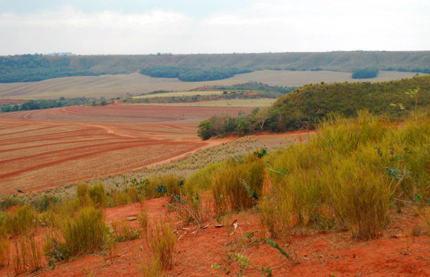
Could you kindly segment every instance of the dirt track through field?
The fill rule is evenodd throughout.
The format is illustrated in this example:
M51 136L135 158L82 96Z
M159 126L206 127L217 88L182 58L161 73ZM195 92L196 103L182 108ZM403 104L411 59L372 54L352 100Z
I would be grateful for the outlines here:
M152 107L112 105L104 107L73 107L0 114L0 195L14 193L19 189L26 192L35 191L68 183L136 170L143 167L181 157L186 154L220 142L203 142L197 136L197 126L200 121L220 112L224 112L236 115L240 110L250 112L246 109L230 108L218 108Z

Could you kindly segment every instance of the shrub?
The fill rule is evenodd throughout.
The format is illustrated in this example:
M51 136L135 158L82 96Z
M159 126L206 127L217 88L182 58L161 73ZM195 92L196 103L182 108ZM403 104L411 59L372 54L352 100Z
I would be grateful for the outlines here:
M146 188L146 198L151 199L149 198L154 198L162 196L167 196L176 195L180 194L180 189L178 185L178 181L182 180L184 178L182 176L178 176L174 174L165 174L163 175L159 174L157 175L151 175L149 179L149 183Z
M90 201L89 194L89 185L86 183L78 183L76 187L77 195L78 198L82 206L86 206L89 205L89 199Z
M230 159L226 164L226 165L213 173L212 190L214 199L215 211L217 213L222 213L226 211L237 211L249 208L253 206L255 200L261 196L265 172L265 167L263 161L259 158L251 154L249 154L244 160Z
M66 253L70 257L86 253L90 253L100 249L104 243L104 234L105 228L103 210L92 207L84 207L74 215L70 215L64 218L60 225L62 235L64 238L64 242L61 246L63 253Z
M106 205L107 201L107 199L105 189L103 183L99 182L90 187L88 193L89 191L89 195L93 203L97 206L103 207Z
M26 204L25 206L17 208L16 210L6 213L4 220L0 227L3 229L6 234L17 235L22 233L30 229L33 229L36 223L37 217L36 219L36 214L32 207Z

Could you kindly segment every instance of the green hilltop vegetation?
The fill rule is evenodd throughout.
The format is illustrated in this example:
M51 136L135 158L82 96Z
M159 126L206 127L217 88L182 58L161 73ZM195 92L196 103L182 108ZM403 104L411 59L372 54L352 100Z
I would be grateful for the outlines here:
M304 129L313 129L323 120L333 114L339 114L348 117L356 117L359 110L366 110L376 115L385 115L391 118L401 118L412 112L417 108L418 112L428 108L430 104L430 75L396 81L372 83L368 82L361 83L357 82L351 83L346 82L342 83L327 84L323 83L306 85L289 94L282 96L271 106L262 110L254 109L251 114L232 117L224 115L216 115L204 121L199 124L199 136L204 140L214 136L225 136L230 134L243 135L265 132L280 132ZM419 89L417 101L405 92Z
M309 53L271 53L249 54L200 54L178 55L168 54L146 55L109 55L87 56L76 55L52 56L46 56L38 54L32 54L0 57L0 83L39 81L52 78L75 76L96 76L106 74L129 74L137 72L154 77L178 78L184 81L202 81L222 79L228 78L236 74L261 70L292 70L315 71L326 70L333 71L352 72L357 69L374 68L380 70L417 72L430 73L430 51L408 51L402 52L366 51Z

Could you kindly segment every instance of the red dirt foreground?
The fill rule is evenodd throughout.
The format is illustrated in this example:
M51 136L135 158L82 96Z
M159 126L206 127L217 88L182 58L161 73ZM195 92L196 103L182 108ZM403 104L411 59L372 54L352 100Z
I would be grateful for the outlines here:
M270 268L274 276L390 276L430 276L430 245L428 234L421 229L420 220L412 209L407 209L401 214L391 214L392 222L379 239L367 241L359 241L351 240L350 232L338 231L322 234L309 231L303 235L293 235L290 246L277 239L278 244L292 257L288 259L277 250L265 243L263 239L269 235L259 224L258 216L249 211L233 215L230 220L239 224L235 233L231 227L215 228L216 221L208 221L204 226L208 225L206 229L200 229L192 225L186 226L172 214L167 211L166 204L168 200L164 197L144 202L143 206L149 213L150 223L173 217L178 240L173 256L173 269L163 272L167 276L226 276L225 271L210 268L216 263L231 270L231 276L237 276L240 271L240 262L229 260L227 254L239 253L249 259L250 264L244 267L242 276L262 276L262 269ZM56 262L54 271L48 268L46 260L44 267L30 275L48 276L141 276L141 266L149 257L145 240L140 239L118 243L113 260L109 259L103 251L90 255L79 257L67 262ZM135 216L141 212L141 205L137 204L105 209L107 223L118 222L129 224L131 228L139 229L137 221L126 221L126 217ZM1 277L14 272L10 266L0 270ZM47 229L38 229L38 241L42 241Z
M197 136L197 126L199 122L217 113L223 112L235 115L241 110L247 112L251 109L230 108L147 106L110 105L103 107L71 107L0 114L0 194L14 193L19 189L26 192L39 190L71 182L135 170L152 164L160 162L215 144L201 141Z

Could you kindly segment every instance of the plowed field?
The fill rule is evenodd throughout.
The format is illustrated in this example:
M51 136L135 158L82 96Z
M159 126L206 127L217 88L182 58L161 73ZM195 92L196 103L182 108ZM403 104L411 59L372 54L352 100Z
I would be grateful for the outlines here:
M112 105L103 107L71 107L0 114L0 194L13 193L18 189L28 192L86 179L134 170L151 164L170 159L209 145L209 143L200 141L197 136L197 126L199 122L217 113L223 112L235 115L240 111L249 112L252 108L188 107L170 107Z

